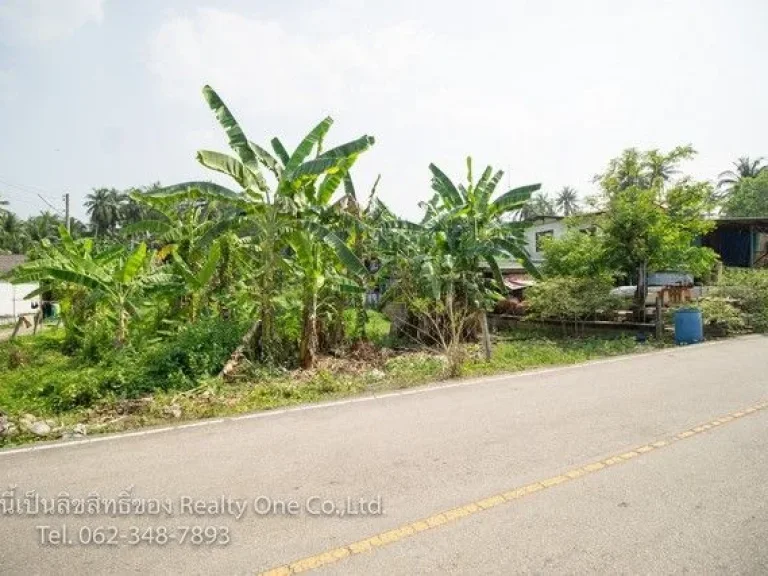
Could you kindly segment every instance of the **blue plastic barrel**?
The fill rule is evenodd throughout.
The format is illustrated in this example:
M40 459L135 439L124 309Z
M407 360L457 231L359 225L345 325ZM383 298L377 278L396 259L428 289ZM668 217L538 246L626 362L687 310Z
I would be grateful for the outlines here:
M696 308L682 308L675 312L675 340L676 344L692 344L704 341L703 332L703 323L701 311Z

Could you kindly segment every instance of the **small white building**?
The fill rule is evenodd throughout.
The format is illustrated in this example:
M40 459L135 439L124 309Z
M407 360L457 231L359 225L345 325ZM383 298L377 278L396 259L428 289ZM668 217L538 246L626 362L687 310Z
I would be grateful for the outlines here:
M594 227L594 214L581 215L576 219L572 218L570 222L563 216L546 216L537 218L529 222L530 226L525 231L525 247L533 264L538 267L544 263L544 254L542 250L543 240L550 238L560 238L566 234L570 226L580 230L588 230ZM504 272L525 274L525 270L521 263L514 260L499 263Z
M33 315L39 310L40 300L39 296L28 301L23 298L38 288L38 284L34 283L24 284L12 284L6 280L0 280L0 323L12 323L22 315ZM24 255L0 255L0 279L26 260Z

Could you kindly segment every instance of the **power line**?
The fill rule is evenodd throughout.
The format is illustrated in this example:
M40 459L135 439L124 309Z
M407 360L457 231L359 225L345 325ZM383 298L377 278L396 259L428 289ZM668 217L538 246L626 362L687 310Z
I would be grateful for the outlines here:
M0 178L0 183L4 184L13 188L16 188L23 192L29 192L38 194L41 193L52 196L55 196L55 194L43 188L37 186L31 185L20 184L16 183Z
M62 215L62 212L53 205L41 195L37 194L48 206L56 212Z

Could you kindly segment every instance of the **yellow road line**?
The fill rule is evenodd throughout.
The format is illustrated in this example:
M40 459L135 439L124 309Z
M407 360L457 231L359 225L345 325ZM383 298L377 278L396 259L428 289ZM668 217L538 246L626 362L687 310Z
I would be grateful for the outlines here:
M716 429L723 425L768 408L768 401L764 401L750 407L722 416L711 421L681 432L662 440L640 446L613 456L568 471L562 474L504 492L415 521L359 541L262 572L262 576L286 576L315 569L338 562L347 557L364 553L414 536L421 532L442 526L479 513L483 511L571 481L642 456L685 439Z

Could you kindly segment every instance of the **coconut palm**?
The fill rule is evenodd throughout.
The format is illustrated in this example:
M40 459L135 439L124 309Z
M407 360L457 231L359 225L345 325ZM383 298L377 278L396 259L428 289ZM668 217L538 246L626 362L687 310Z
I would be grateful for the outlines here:
M25 224L17 215L12 212L7 212L0 217L0 249L17 254L24 253L29 245L29 238Z
M573 188L568 186L564 186L555 198L555 205L564 216L569 216L578 213L579 209L577 191Z
M56 215L46 211L38 215L28 219L26 223L26 231L32 241L39 242L45 240L49 240L57 238L58 234L58 226L62 223L60 218Z
M742 179L755 177L768 168L765 162L765 158L761 157L754 159L754 160L747 156L739 158L736 162L733 162L734 170L723 171L718 177L718 190L723 190L723 195L727 195Z
M556 214L556 207L546 193L539 191L531 196L527 202L521 207L517 213L517 217L521 220L530 220L548 216L552 216Z
M94 190L86 196L86 200L85 204L95 236L101 236L112 235L118 227L121 220L121 214L126 198L122 193L115 189L100 188Z

